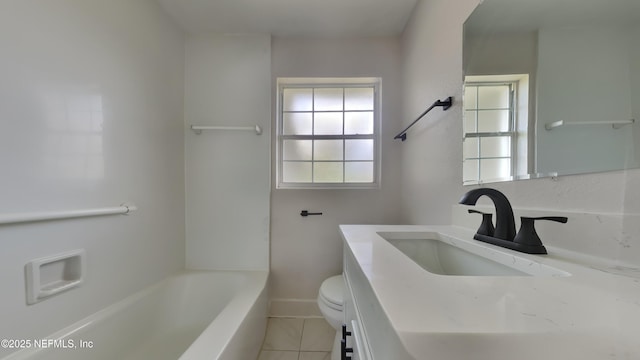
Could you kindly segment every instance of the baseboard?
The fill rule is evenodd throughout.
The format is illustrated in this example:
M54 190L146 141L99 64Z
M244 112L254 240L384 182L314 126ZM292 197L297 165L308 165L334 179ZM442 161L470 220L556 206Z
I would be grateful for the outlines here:
M269 317L287 317L310 318L323 317L318 307L316 299L271 299L269 307Z

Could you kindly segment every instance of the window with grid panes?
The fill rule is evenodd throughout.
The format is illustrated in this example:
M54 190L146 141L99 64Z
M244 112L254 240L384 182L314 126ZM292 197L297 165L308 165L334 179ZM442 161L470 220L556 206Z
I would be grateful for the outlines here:
M278 79L279 104L278 109L278 188L377 188L379 175L378 136L379 79Z
M506 179L513 176L515 156L515 110L516 82L465 82L464 97L463 180L465 184L481 183L488 180Z

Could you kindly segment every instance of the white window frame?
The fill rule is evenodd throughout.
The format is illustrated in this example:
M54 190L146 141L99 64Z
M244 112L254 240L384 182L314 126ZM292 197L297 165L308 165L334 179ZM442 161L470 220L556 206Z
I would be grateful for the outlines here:
M276 189L376 189L380 187L381 152L380 139L380 96L381 78L277 78L277 87L276 126ZM374 87L373 135L283 135L283 91L287 88L337 88L360 87ZM322 139L320 140L331 139L341 140L350 139L373 139L373 182L367 183L355 183L343 182L339 183L309 182L283 182L283 141L291 139L310 140ZM348 161L343 159L343 163Z
M489 178L483 178L479 165L478 179L464 181L462 185L469 185L482 184L486 182L506 181L515 179L519 173L523 172L523 167L525 172L528 161L527 155L528 131L528 96L529 78L528 74L519 74L515 75L489 75L469 76L465 77L465 82L464 87L471 86L495 86L506 85L510 86L509 113L509 129L505 132L484 133L474 132L463 134L463 139L475 137L476 138L502 136L506 136L510 137L511 148L509 157L511 172L508 178L501 179ZM492 158L483 156L479 150L480 157L474 158L465 158L462 160L476 160L480 161ZM463 111L467 111L466 107Z

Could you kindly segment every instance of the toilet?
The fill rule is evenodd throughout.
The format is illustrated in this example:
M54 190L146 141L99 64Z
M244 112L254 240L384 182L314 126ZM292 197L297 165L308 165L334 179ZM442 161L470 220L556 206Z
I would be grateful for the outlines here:
M341 328L344 322L343 308L344 300L344 280L342 275L338 275L329 278L324 281L320 287L317 302L321 312L326 320L336 331L331 357L331 360L340 360L341 351L340 347L341 343Z

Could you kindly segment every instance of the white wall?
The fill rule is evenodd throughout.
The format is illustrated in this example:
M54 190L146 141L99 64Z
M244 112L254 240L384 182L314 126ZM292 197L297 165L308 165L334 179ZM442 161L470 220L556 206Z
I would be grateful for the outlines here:
M183 37L161 11L155 1L135 1L5 0L0 3L0 157L0 214L116 206L125 201L134 202L140 210L130 215L0 226L0 279L2 316L0 338L25 339L42 337L182 268L184 263L183 98ZM30 306L25 304L24 265L32 259L83 247L87 254L87 276L85 285ZM0 357L10 350L0 348Z
M403 35L402 59L403 91L402 116L406 122L422 112L434 100L454 96L454 106L445 112L439 109L435 109L413 127L402 147L402 182L401 189L403 222L422 224L450 224L450 212L443 207L454 202L462 195L462 81L462 24L477 2L470 0L452 2L424 0L418 3Z
M403 84L405 116L419 112L424 106L423 98L439 98L452 95L459 100L461 96L462 23L480 1L476 0L452 1L442 0L422 0L417 7L403 37ZM461 103L459 102L446 113L436 114L410 134L402 152L403 166L403 180L402 185L404 222L415 224L445 224L450 222L449 206L457 202L461 195L472 187L462 187L461 166L462 149L461 142ZM620 226L617 233L606 239L596 239L616 246L616 239L624 237L626 246L639 247L637 223L631 215L638 214L640 206L640 170L630 170L597 174L560 177L557 181L545 179L489 184L505 193L516 208L526 208L621 214L630 215ZM619 255L623 256L625 248L620 246Z
M382 185L380 189L342 190L298 190L290 189L272 190L271 268L272 280L271 294L272 300L272 313L278 315L308 314L308 310L314 306L320 284L325 278L342 273L342 245L338 230L338 224L355 223L398 223L400 203L396 195L400 179L399 154L401 143L393 141L393 136L402 129L399 117L401 96L399 42L397 38L344 39L300 39L275 37L272 42L272 89L278 77L381 77L382 105ZM316 212L323 212L323 216L300 217L300 211L304 209ZM275 92L272 105L275 112ZM272 169L275 174L275 162Z
M269 214L270 184L271 62L270 35L223 35L219 34L192 38L188 39L186 49L185 95L186 215L187 233L186 260L188 268L205 269L224 269L265 270L269 268ZM263 134L257 137L255 132L204 131L199 136L189 129L190 125L256 126L262 126Z

